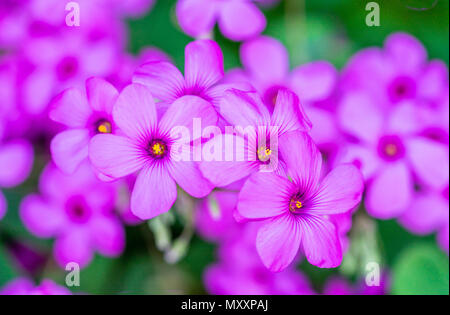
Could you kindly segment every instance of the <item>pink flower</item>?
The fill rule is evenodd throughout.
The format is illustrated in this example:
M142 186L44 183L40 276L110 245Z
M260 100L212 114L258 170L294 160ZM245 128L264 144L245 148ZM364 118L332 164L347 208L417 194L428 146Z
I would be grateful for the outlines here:
M200 168L205 177L216 186L223 187L242 179L253 173L265 168L270 169L282 174L284 172L283 157L279 155L279 149L276 145L279 136L287 132L296 130L307 131L310 127L310 122L304 113L297 96L293 92L284 89L280 91L277 97L277 104L272 116L257 93L247 92L232 89L225 92L220 103L220 112L225 121L235 127L240 126L242 130L237 129L237 135L227 133L213 137L205 146L218 149L218 156L210 161L205 159L200 164ZM230 144L236 152L229 152Z
M50 114L50 118L55 121L65 125L68 129L56 135L51 142L51 149L53 160L58 167L64 172L70 174L76 171L79 165L88 158L88 148L90 140L94 135L102 133L116 133L117 129L112 118L112 112L113 106L118 96L117 90L110 83L98 78L91 78L86 81L86 92L76 88L71 88L66 90L57 96L52 102Z
M256 173L251 176L244 185L239 195L238 210L243 217L254 220L265 220L265 224L259 229L256 242L258 252L265 266L275 272L285 269L292 261L301 246L306 257L310 263L322 268L330 268L339 266L342 259L341 245L335 225L327 218L331 215L348 212L358 205L361 199L363 188L363 180L359 171L352 165L341 165L332 170L319 185L322 161L321 155L309 136L303 132L293 131L280 137L280 150L286 164L289 177L292 181L272 173Z
M375 217L385 219L397 217L406 211L412 204L415 179L428 186L439 188L448 183L449 158L448 153L448 146L420 135L422 117L414 106L410 103L399 104L388 113L375 104L370 96L362 92L349 92L343 98L338 111L338 117L342 130L353 139L339 161L353 163L361 169L367 183L367 193L365 204L369 213Z
M16 140L12 140L5 143L0 142L0 188L10 188L19 185L27 178L31 171L33 164L33 150L31 145L27 141L18 139ZM2 219L6 212L7 208L6 200L0 189L0 219Z
M177 17L180 25L184 32L193 37L198 37L207 34L212 31L217 20L220 29L224 36L232 40L237 41L247 40L261 33L266 28L266 20L263 14L251 0L179 0L176 9Z
M25 278L16 278L0 290L0 295L71 295L71 292L67 289L55 283L52 280L44 279L39 286L35 286L32 281Z
M382 295L386 294L389 290L389 277L385 273L380 280L380 284L377 286L368 286L365 282L361 281L355 285L353 285L343 278L337 277L333 277L328 280L325 286L323 294L326 295Z
M60 172L52 163L47 166L41 176L39 184L41 194L31 194L24 199L20 206L20 215L26 227L35 235L42 238L57 238L54 247L54 255L59 265L63 267L70 262L76 262L82 267L88 265L93 257L94 251L109 257L116 257L123 251L125 243L125 233L122 225L113 213L116 193L113 186L103 183L96 179L89 165L84 162L73 175L67 176Z
M122 91L113 110L113 120L125 136L106 134L97 135L92 139L89 149L90 158L94 166L102 173L113 178L120 178L136 172L140 170L131 197L131 211L141 219L149 219L169 210L177 197L176 182L191 195L198 198L208 195L213 187L201 174L195 162L191 159L173 159L176 149L174 145L179 139L179 135L172 135L171 130L175 127L186 127L192 135L193 118L199 118L204 126L213 125L217 122L217 116L212 106L201 98L194 96L185 96L172 103L162 117L158 118L153 97L148 88L140 84L131 84ZM199 136L193 135L192 141L196 140Z

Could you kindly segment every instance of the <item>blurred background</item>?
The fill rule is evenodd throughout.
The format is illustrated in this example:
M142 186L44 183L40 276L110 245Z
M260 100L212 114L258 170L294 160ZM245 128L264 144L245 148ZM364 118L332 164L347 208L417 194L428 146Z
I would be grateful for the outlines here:
M365 21L367 13L365 8L367 1L337 0L284 0L273 7L262 9L267 19L267 29L262 33L279 39L288 49L292 67L314 60L329 60L340 70L355 52L369 46L382 46L386 37L393 32L405 31L419 39L427 49L430 59L441 59L449 66L449 2L444 0L437 1L403 0L377 0L380 10L380 27L367 27ZM321 293L327 281L333 275L343 276L355 284L359 279L361 264L370 257L378 257L383 263L390 278L387 293L394 294L432 293L439 294L449 294L449 262L447 254L436 244L435 235L419 236L409 233L394 220L375 220L359 212L355 215L350 236L352 245L341 266L336 269L320 269L306 262L301 263L298 267L310 280L313 290ZM175 264L169 264L155 245L155 240L146 223L126 227L126 248L120 258L114 259L97 255L89 266L81 271L81 285L71 291L94 294L206 294L202 275L206 267L216 261L215 254L216 246L195 235L191 240L185 257ZM48 153L35 148L35 159L31 176L20 186L2 190L8 202L8 212L0 224L0 287L18 276L26 275L38 281L47 277L63 285L66 272L57 267L51 258L52 241L35 238L24 227L18 215L19 204L23 197L36 190L39 176L48 159ZM125 45L131 54L137 55L148 46L157 47L167 54L181 70L184 66L184 48L192 39L179 29L175 14L175 0L158 0L150 12L139 18L127 18L128 34ZM213 36L224 52L225 70L240 67L239 44L225 39L216 28ZM175 216L175 223L171 228L172 235L179 236L183 230L182 220ZM19 264L17 260L30 261L34 268L31 272ZM30 253L18 249L21 245L33 249Z

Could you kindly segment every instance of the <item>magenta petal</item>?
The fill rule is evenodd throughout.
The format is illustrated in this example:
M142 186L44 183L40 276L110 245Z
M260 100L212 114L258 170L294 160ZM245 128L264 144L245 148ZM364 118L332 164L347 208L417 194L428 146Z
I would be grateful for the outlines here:
M216 7L217 5L215 1L205 0L181 0L177 2L176 10L177 18L180 25L184 32L193 37L197 37L205 34L212 30L214 26L215 20Z
M0 192L0 221L3 218L7 210L7 203L6 199L1 191Z
M349 93L342 100L337 114L340 125L343 130L358 139L371 143L375 141L380 136L383 125L383 116L378 107L372 101L369 96L362 93Z
M448 185L449 177L449 151L448 146L425 138L413 138L407 142L407 153L414 170L417 174L419 178L427 184L435 188L440 189Z
M55 241L54 248L54 255L56 260L59 265L63 268L69 263L75 262L79 264L81 268L87 266L93 257L94 250L91 244L91 239L89 235L82 230L75 229L71 231L67 234L59 238Z
M278 272L286 268L293 260L296 256L299 248L303 232L298 222L294 216L289 214L285 214L269 220L258 231L256 241L256 245L258 253L264 265L272 272Z
M188 193L194 197L199 198L204 197L210 193L214 187L209 181L205 179L200 171L196 162L190 161L172 161L169 167L169 173L180 187Z
M306 257L309 262L314 265L321 268L334 268L340 266L342 259L342 252L340 242L337 233L336 228L333 223L318 216L304 216L306 217L299 216L299 227L302 232L302 246Z
M150 132L156 128L157 122L157 114L153 96L148 88L140 84L131 84L125 87L118 98L113 110L114 121L118 126L128 137L136 139L140 138L146 132Z
M52 139L51 146L51 151L53 160L58 167L66 174L73 174L78 167L88 156L88 148L90 137L89 131L86 129L74 129L65 131L58 134Z
M385 43L385 50L389 57L392 58L396 65L401 67L403 71L404 70L411 71L417 70L426 62L427 56L426 50L420 42L412 36L408 34L404 33L396 33L388 37Z
M178 99L171 105L169 107L159 122L159 131L163 134L167 133L168 135L172 131L176 132L177 127L187 127L192 141L202 135L193 135L193 127L194 119L198 120L202 127L215 126L217 122L217 114L212 105L200 97L187 95L189 96L184 96Z
M386 164L374 178L367 191L366 204L367 210L369 214L377 218L384 219L388 219L397 217L403 213L411 203L413 183L408 167L403 162L398 162L393 164Z
M321 155L318 149L310 137L304 132L295 131L286 133L280 136L279 147L283 161L286 163L288 171L287 172L289 176L291 176L296 185L300 187L302 191L306 194L305 197L316 190L320 178L322 161Z
M309 131L311 128L311 123L303 110L303 109L296 94L286 89L280 89L278 93L276 103L272 117L271 126L279 126L279 134L290 131Z
M312 102L324 100L330 96L336 86L338 75L337 71L332 64L324 61L316 61L299 67L293 71L291 81L293 88L297 93L302 102Z
M281 42L273 38L265 36L261 36L242 44L240 51L241 59L244 67L251 75L254 78L261 82L282 82L288 74L289 68L289 58L287 50Z
M185 51L185 73L186 83L188 88L209 88L220 80L221 80L224 74L223 57L222 51L217 43L211 40L197 40L187 45Z
M220 29L225 36L231 40L240 41L259 35L266 27L266 20L264 15L257 7L257 6L247 1L228 1L223 3L222 7L219 13L219 25Z
M155 217L170 210L177 197L177 191L175 182L164 168L164 167L155 163L154 165L146 167L141 171L137 178L131 197L131 209L134 215L143 220L147 220Z
M241 215L246 218L257 219L274 217L285 213L289 211L289 201L292 193L295 193L295 187L290 181L273 173L263 172L259 172L254 174L246 181L239 194L238 210Z
M114 86L108 82L102 79L98 78L89 78L86 82L87 97L91 106L95 111L104 112L108 114L112 114L113 106L118 97L118 92Z
M92 163L96 169L105 175L115 178L118 178L126 176L139 170L144 166L145 160L139 147L129 139L124 137L108 134L100 134L92 138L89 147L89 156Z
M60 94L52 101L51 108L49 115L51 119L58 122L70 127L76 128L85 127L88 120L92 113L92 110L89 105L87 101L86 95L78 89L74 88L71 88L66 90Z
M114 218L110 218L102 216L99 216L92 221L91 230L96 249L103 255L110 257L114 257L120 254L123 250L125 246L125 233L124 229L122 225L119 221Z
M240 143L244 144L244 139L241 137L229 134L218 135L203 145L203 149L204 153L203 158L199 165L199 167L205 177L216 186L223 187L239 180L258 170L258 163L254 161L249 161L247 158L245 145L239 145L236 143ZM217 154L217 159L210 159L205 157L205 152L213 152L215 157L217 152L214 151L216 150L220 153ZM236 155L227 158L229 152L227 150L230 147ZM244 158L239 159L240 156Z
M448 201L436 194L428 193L416 197L408 208L399 219L401 224L414 233L423 235L431 233L437 230L442 224L442 219L449 211Z
M47 203L39 195L29 195L21 202L19 212L20 210L20 217L27 228L35 235L39 237L46 238L54 236L61 229L64 219L60 210L51 204Z
M311 204L308 208L308 213L314 214L327 215L344 213L350 211L360 203L364 187L364 182L361 173L355 166L348 164L344 165L341 165L332 170L323 180L315 196L310 199Z
M225 120L232 125L244 128L251 126L257 127L258 126L266 126L270 121L270 115L267 108L263 103L258 93L241 91L234 89L232 89L225 92L220 102L220 113Z
M31 171L33 164L33 148L27 141L21 140L15 140L8 143L0 144L0 187L11 187L16 186L23 182L27 178Z
M185 86L185 82L184 78L180 72L175 66L168 62L160 61L153 61L140 66L135 72L132 80L133 82L142 84L148 87L153 95L159 100L171 103L178 97L183 94Z

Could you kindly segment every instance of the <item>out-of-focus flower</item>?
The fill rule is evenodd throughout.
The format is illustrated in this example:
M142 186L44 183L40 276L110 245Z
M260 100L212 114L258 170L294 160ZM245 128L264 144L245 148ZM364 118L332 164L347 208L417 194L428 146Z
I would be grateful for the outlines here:
M98 78L91 78L86 81L86 92L76 88L71 88L58 95L52 102L50 114L50 118L68 127L68 130L63 131L55 136L51 143L51 149L53 160L58 167L64 172L70 174L76 171L79 165L88 158L88 147L91 138L97 134L108 134L117 132L112 116L113 106L119 94L117 90L109 83L102 79Z
M324 154L333 155L337 149L340 138L340 134L337 129L334 114L336 99L335 93L338 85L338 73L334 66L326 61L316 61L299 66L290 73L289 64L289 58L287 50L277 39L265 36L261 36L242 44L240 52L241 60L244 68L230 70L225 77L225 82L247 82L254 86L263 96L264 101L269 110L273 111L277 101L277 94L280 89L289 88L297 94L306 112L312 123L311 136Z
M278 273L274 273L270 271L262 264L255 247L255 243L257 227L254 223L248 223L243 227L241 227L240 233L229 239L220 245L219 252L219 262L207 268L204 277L205 285L209 293L231 295L240 294L245 295L249 294L278 295L284 294L301 295L310 295L314 293L307 278L294 268L290 268Z
M67 288L63 287L48 279L44 279L41 284L36 286L32 281L26 278L18 278L13 280L3 287L0 291L0 295L70 295L72 294Z
M216 125L217 115L211 104L196 96L186 96L178 99L170 105L164 115L158 119L153 96L148 88L140 84L131 84L122 91L113 110L113 119L124 135L99 134L92 139L89 149L90 158L94 166L102 173L113 178L120 178L136 172L140 171L133 189L131 200L131 209L135 215L142 219L150 219L169 210L175 201L177 196L176 182L191 195L198 198L204 197L210 193L213 187L202 175L192 158L174 159L172 155L177 154L173 146L180 136L172 133L173 127L185 127L189 132L190 141L194 141L201 136L192 133L193 123L194 118L199 118L204 126Z
M256 1L250 0L179 0L177 4L176 10L178 21L184 32L193 37L198 37L206 35L212 31L217 20L220 29L223 35L231 40L238 41L247 40L260 34L266 28L266 20L264 15L254 3Z
M219 148L218 157L211 161L205 160L200 163L200 168L205 177L216 186L223 187L246 177L255 172L260 171L262 167L266 167L280 174L285 172L283 157L279 155L278 137L290 131L308 131L310 127L310 122L304 113L297 96L292 92L286 89L280 90L277 96L277 105L272 115L264 105L258 93L240 91L234 89L226 91L220 103L220 113L224 120L232 125L237 131L236 135L228 133L221 135L217 135L205 145L214 148ZM230 144L235 146L233 152L227 152ZM232 158L226 158L232 154Z
M31 171L33 163L33 150L31 145L27 141L19 139L13 140L4 143L0 142L0 188L10 188L18 185L24 181L27 178ZM7 209L6 200L0 190L0 219L3 217Z
M421 128L421 118L416 109L410 102L398 104L391 111L385 112L366 94L361 92L354 92L345 94L338 112L338 117L342 130L354 140L349 145L342 157L341 161L353 163L360 168L367 182L367 195L365 202L368 212L375 217L385 219L397 217L403 213L411 205L414 188L414 178L429 186L439 188L448 183L449 158L448 151L448 146L422 136L418 132Z
M244 185L239 195L238 210L241 215L248 219L257 220L266 219L265 224L259 229L256 242L258 252L265 266L272 271L280 271L287 267L293 260L301 246L309 262L319 267L328 268L340 266L342 258L342 250L337 230L333 222L329 220L329 216L350 211L360 202L364 186L361 174L353 165L341 165L332 170L320 183L322 159L319 151L308 135L294 130L280 137L280 152L287 166L287 174L292 181L273 173L261 172L253 174Z
M52 164L48 165L42 174L40 180L40 195L34 194L29 195L20 204L20 215L25 225L34 235L44 238L56 238L54 249L54 255L59 265L63 267L70 262L78 263L82 267L87 265L92 259L94 252L98 252L103 255L114 257L118 255L123 251L125 243L125 235L123 227L113 212L116 192L113 185L108 185L96 179L88 163L83 163L75 173L69 176L62 173Z
M362 281L356 285L353 285L343 278L337 277L333 277L327 281L324 290L323 294L326 295L383 295L387 293L389 289L389 281L388 277L385 273L380 280L379 285L375 286L371 286L367 285L364 281Z

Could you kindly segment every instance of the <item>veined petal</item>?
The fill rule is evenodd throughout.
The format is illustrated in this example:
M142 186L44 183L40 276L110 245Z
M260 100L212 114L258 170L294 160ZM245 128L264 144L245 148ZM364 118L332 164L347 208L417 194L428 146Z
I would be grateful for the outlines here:
M55 121L63 124L69 127L77 128L84 127L92 113L92 110L89 105L87 101L86 95L77 88L71 88L64 91L54 98L50 106L51 109L49 115L51 119Z
M96 111L104 112L110 115L112 112L113 106L119 95L117 89L111 84L103 79L94 77L87 80L86 85L87 96L90 104L92 108Z
M144 64L137 69L134 74L132 80L135 83L143 84L148 87L153 95L159 100L170 103L172 102L183 93L185 86L185 81L183 76L177 68L169 62L161 61L153 61Z
M307 215L298 217L299 227L302 232L302 246L307 260L312 264L320 268L334 268L340 266L342 259L342 251L340 242L337 233L335 225L330 221L318 216Z
M165 168L161 165L155 163L144 168L138 176L131 196L131 209L134 215L143 220L147 220L155 217L170 210L176 199L177 195L177 191L175 182Z
M241 215L246 218L258 219L274 217L289 212L289 208L290 194L295 192L295 185L285 178L276 175L272 173L258 172L249 177L242 188L239 195L238 210Z
M134 83L125 87L118 98L113 110L113 114L114 120L117 125L128 137L136 139L146 136L157 128L157 114L153 96L148 88L143 85Z
M120 136L109 134L99 134L92 138L89 147L89 155L91 162L95 168L103 174L110 177L117 178L124 177L137 171L145 165L146 159L138 145L127 138Z
M187 88L209 88L220 80L221 80L224 75L223 56L222 52L218 44L211 40L197 40L187 45L185 51L185 75Z
M71 130L64 131L58 134L52 139L50 148L51 150L53 160L58 167L62 171L67 174L73 174L78 167L88 156L88 147L90 139L90 134L88 129L73 129Z
M268 220L258 231L256 241L256 247L259 255L264 265L272 272L278 272L286 268L293 261L297 254L303 234L303 232L298 221L292 214L285 214Z
M198 167L197 163L193 161L171 161L171 162L168 168L170 174L179 186L188 193L192 196L198 198L202 198L206 196L211 192L214 187L208 180L204 178Z

